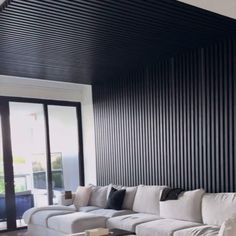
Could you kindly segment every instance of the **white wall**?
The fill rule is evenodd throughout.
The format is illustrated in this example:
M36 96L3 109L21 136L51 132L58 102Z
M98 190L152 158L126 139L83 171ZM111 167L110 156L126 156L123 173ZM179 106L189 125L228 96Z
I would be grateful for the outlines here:
M86 85L69 83L49 81L43 80L24 78L9 76L0 75L0 96L24 97L29 98L36 98L56 100L72 101L77 102L81 102L82 112L83 131L84 153L85 175L85 184L91 183L96 184L96 171L95 148L94 125L94 120L92 98L92 85ZM73 174L71 177L73 178Z
M210 11L223 15L236 19L236 0L179 0L179 1L187 3L191 5L193 5Z

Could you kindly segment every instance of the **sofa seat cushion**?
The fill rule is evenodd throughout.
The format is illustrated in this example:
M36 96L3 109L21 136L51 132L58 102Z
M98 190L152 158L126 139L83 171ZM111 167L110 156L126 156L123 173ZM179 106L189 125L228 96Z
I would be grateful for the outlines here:
M61 232L61 233L70 234L82 232L89 229L99 228L103 227L102 228L106 226L106 220L107 218L103 216L99 216L89 213L79 212L75 212L77 213L72 213L70 214L52 217L48 219L48 228Z
M126 215L134 213L133 211L129 210L122 210L106 209L97 209L99 210L94 210L90 212L90 213L98 215L107 217L107 218L119 216Z
M160 219L157 215L148 214L142 213L137 213L135 214L125 215L108 219L107 222L107 227L110 228L117 228L133 232L135 232L135 230L136 226L143 223Z
M174 233L175 232L179 230L196 226L201 225L198 223L186 221L184 221L169 219L160 219L162 220L153 221L138 225L136 228L136 232L137 236L151 236L149 235L156 236L172 236Z
M88 212L100 209L99 207L95 206L83 206L85 207L80 207L79 210L79 212Z
M174 236L200 236L198 235L205 236L217 236L219 232L220 228L216 226L202 225L203 226L199 226L190 228L177 231L174 234Z
M60 210L45 210L43 211L39 211L34 213L31 217L30 223L32 224L39 225L47 227L48 220L49 218L54 216L68 214L72 213L72 212Z

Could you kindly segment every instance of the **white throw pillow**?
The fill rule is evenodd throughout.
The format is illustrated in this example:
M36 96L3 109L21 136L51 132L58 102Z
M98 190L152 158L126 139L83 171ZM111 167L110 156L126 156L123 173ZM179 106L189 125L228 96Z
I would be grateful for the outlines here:
M187 191L180 194L178 200L173 200L161 201L160 204L160 217L165 218L173 219L182 220L202 223L201 208L202 197L204 193L204 189L197 189L199 190Z
M220 229L218 236L236 236L236 214L233 214L232 217L224 221Z
M149 186L139 185L135 196L133 207L133 211L144 213L154 214L159 216L160 212L159 207L161 205L159 205L161 193L162 191L166 186Z
M79 186L76 191L74 201L73 203L77 210L81 207L87 206L90 198L91 192L92 191L91 187L85 187Z

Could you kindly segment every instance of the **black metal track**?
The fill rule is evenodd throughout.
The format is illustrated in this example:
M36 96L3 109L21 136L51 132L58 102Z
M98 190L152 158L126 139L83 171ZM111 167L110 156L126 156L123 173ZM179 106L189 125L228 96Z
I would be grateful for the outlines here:
M129 72L163 58L174 55L189 49L205 45L228 36L236 35L236 20L225 17L172 0L101 0L76 0L72 1L64 0L8 0L0 7L0 74L11 75L53 80L90 84L119 77Z

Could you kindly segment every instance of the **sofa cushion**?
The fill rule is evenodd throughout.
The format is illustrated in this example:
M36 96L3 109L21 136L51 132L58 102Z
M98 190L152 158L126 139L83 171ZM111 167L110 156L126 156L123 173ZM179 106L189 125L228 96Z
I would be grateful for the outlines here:
M81 207L87 206L89 201L92 189L89 187L87 187L79 186L76 191L74 199L74 202L73 203L77 210Z
M139 236L172 236L175 231L199 225L198 223L186 221L182 221L170 219L160 219L162 220L153 221L138 225L136 228L136 235Z
M149 186L139 185L135 196L133 207L133 211L143 213L154 214L158 215L160 214L159 205L161 193L162 191L166 186Z
M121 210L124 199L126 192L126 190L124 189L119 190L112 187L108 198L106 208L108 209Z
M94 214L87 213L81 212L75 212L77 213L72 213L70 214L52 217L48 219L48 228L58 231L65 234L70 234L82 232L89 229L100 228L102 228L106 226L106 217L94 215Z
M197 222L201 223L202 221L201 207L202 197L204 193L204 190L200 189L196 190L183 192L179 195L178 200L174 200L160 201L160 217L170 219L184 220L193 222Z
M92 206L96 206L101 208L105 208L107 200L107 196L108 186L96 186L90 185L91 189L92 189L89 201L89 203L88 205Z
M135 187L124 187L121 189L126 189L126 193L124 199L122 207L122 209L127 209L132 210L133 208L134 200L136 193L137 189L136 185Z
M205 224L221 226L226 219L230 218L232 214L236 213L236 193L206 193L208 194L204 194L202 201L202 213L203 223Z
M30 220L30 224L40 225L43 226L47 227L48 220L49 218L54 216L67 214L71 214L73 212L68 211L58 210L45 210L43 211L38 211L33 214L32 215Z
M233 214L229 219L225 220L221 226L220 231L218 236L235 236L236 234L236 214Z
M114 188L118 190L122 189L122 185L119 185L113 184L112 183L108 185L107 194L107 199L108 199L111 189Z
M117 228L133 232L135 232L135 230L136 226L142 223L143 223L160 219L157 215L140 213L135 213L137 214L125 215L107 219L107 227L110 228Z
M190 228L177 231L174 234L174 236L199 236L197 235L206 236L218 236L219 231L219 227L218 226L214 226L202 225L203 226L192 227Z
M130 210L122 210L106 209L96 209L98 210L94 210L90 212L90 213L102 216L109 217L109 218L112 217L120 216L122 215L133 214L134 212Z
M80 207L79 210L81 212L88 212L100 209L99 207L93 206L87 206L83 207Z

